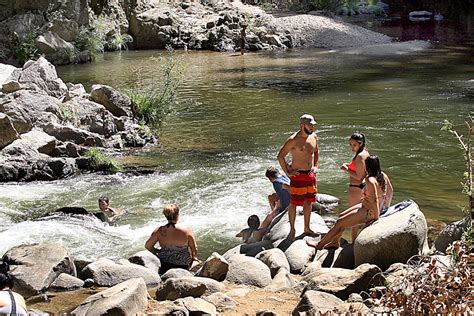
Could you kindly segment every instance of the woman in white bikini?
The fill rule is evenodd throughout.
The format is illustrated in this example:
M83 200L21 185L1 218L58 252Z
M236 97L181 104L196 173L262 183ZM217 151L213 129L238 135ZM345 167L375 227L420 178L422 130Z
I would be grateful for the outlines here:
M308 240L306 242L309 246L314 247L319 250L327 248L339 247L339 239L345 228L352 227L356 225L370 223L378 219L382 209L389 206L393 193L393 188L387 175L381 171L380 167L379 158L374 155L370 155L365 161L367 175L365 178L365 186L361 203L355 205L346 210L344 215L338 218L335 224L318 244Z
M13 291L12 290L14 284L12 277L8 273L9 269L9 265L6 263L0 262L0 315L15 315L20 316L27 315L25 301L23 297L19 294Z

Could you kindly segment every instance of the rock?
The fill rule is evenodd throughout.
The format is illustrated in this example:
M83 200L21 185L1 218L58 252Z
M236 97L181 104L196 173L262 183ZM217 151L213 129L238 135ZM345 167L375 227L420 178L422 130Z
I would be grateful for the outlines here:
M10 78L17 81L21 84L31 85L36 86L38 90L44 91L52 97L61 98L65 96L67 92L67 88L63 81L58 77L54 66L44 58L40 57L39 59L31 63L26 63L22 70L14 71Z
M282 239L286 239L290 231L289 221L287 212L283 212L273 220L269 233L264 237L272 242L278 242L279 245ZM319 214L313 213L312 212L310 226L313 231L320 233L327 233L329 229L323 219ZM297 214L295 222L295 226L296 234L297 239L303 236L304 227L303 216ZM284 252L286 250L282 249Z
M79 275L80 278L84 280L91 277L98 286L113 286L130 279L137 278L143 278L147 286L153 286L159 284L161 281L160 277L157 272L136 264L122 262L118 264L108 259L103 258L86 266Z
M262 241L250 244L242 244L228 250L223 256L228 262L229 258L235 255L244 255L253 257L255 256L262 251L274 248L274 247L271 241L267 240L262 240Z
M202 267L196 274L198 276L211 278L218 281L222 281L224 280L229 269L229 264L226 259L217 253L215 251L204 263Z
M295 316L300 315L300 313L309 314L331 313L335 307L343 303L343 301L337 297L331 294L315 290L309 290L303 294L301 299L292 314Z
M278 47L282 47L283 45L279 37L280 36L274 35L266 35L264 39L265 42L271 45L277 46Z
M355 268L354 263L354 255L353 248L352 244L346 243L337 249L325 249L317 251L315 256L314 261L319 261L322 267L329 268L338 268L353 269Z
M147 250L143 250L145 251L140 251L127 259L132 263L143 266L152 270L158 273L161 266L161 263L158 257L152 253Z
M241 255L234 255L228 259L229 265L229 270L227 274L226 280L239 284L250 285L261 287L265 287L271 283L271 278L270 269L262 262L252 257Z
M11 75L17 68L13 66L6 64L1 64L0 62L0 85L2 85L7 82L7 80Z
M451 244L455 241L460 240L464 232L468 228L470 224L470 219L468 215L464 219L454 222L446 226L439 234L435 241L433 246L435 250L445 253L447 248Z
M62 39L67 42L71 42L75 41L79 31L78 23L76 21L67 19L63 16L59 16L52 20L48 29L49 31L58 35Z
M225 294L219 292L206 296L202 297L204 300L210 303L216 307L217 311L222 312L230 311L235 309L238 304L238 302L229 296Z
M93 101L103 105L104 107L114 115L118 117L123 116L133 116L134 111L133 107L132 102L129 97L119 92L111 87L103 85L93 85L92 90L90 94Z
M375 264L384 270L394 263L399 262L406 263L408 259L414 255L420 255L424 252L428 251L427 242L427 233L428 229L425 217L419 209L417 204L413 202L411 205L398 212L386 217L380 217L376 222L362 230L355 241L354 248L355 266L367 263Z
M187 270L179 268L173 268L175 269L170 269L167 271L162 275L161 276L162 281L166 281L167 279L174 278L192 277L195 275L194 274Z
M39 129L34 129L24 134L21 134L20 139L16 140L12 145L16 145L24 147L32 147L40 153L48 155L52 155L56 148L56 144L57 140L54 137L47 134Z
M159 286L156 291L156 300L160 301L167 300L175 300L179 298L183 298L188 296L195 297L199 297L206 294L210 294L223 291L224 287L221 283L209 278L195 277L185 277L180 279L172 278L168 279Z
M199 298L185 297L187 298L182 298L175 300L175 304L183 305L185 308L189 311L190 315L216 315L217 313L216 307L210 303L202 299L203 298Z
M370 314L371 310L362 302L344 302L342 303L336 307L339 313L349 313L354 314L365 315Z
M14 141L19 138L19 134L18 133L14 127L10 119L6 114L0 113L0 132L1 130L0 139L0 149L2 149L6 146L10 144Z
M376 265L364 264L359 266L354 270L338 268L322 268L311 274L310 274L304 278L308 283L304 291L312 290L326 292L334 295L343 300L347 299L351 293L359 293L363 291L367 291L370 287L377 285L383 284L384 278L380 273L381 271Z
M148 48L165 48L166 44L170 42L170 36L161 31L163 26L175 24L176 17L164 8L155 8L136 15L132 16L130 23L130 33L135 40L132 46L139 49Z
M290 266L287 258L285 254L280 249L274 248L276 249L272 249L266 250L258 254L255 258L261 261L269 267L271 274L272 279L276 275L281 268L285 269L290 272Z
M327 194L318 193L316 196L316 201L312 203L312 208L313 212L319 212L320 214L325 213L331 212L339 206L339 198L335 197L331 195Z
M59 124L53 123L48 123L50 124L41 125L42 129L48 134L53 136L59 140L66 142L71 142L80 145L94 146L103 147L105 146L105 141L103 137L95 133L89 132L88 131L70 126L64 126Z
M26 297L38 294L46 290L61 273L65 273L74 276L76 275L75 267L66 249L58 245L44 245L34 244L32 245L22 245L12 248L5 253L2 260L11 266L9 274L13 277L15 285L15 291Z
M281 268L275 276L272 281L270 285L266 286L265 289L266 290L274 292L283 291L289 290L297 286L297 283L293 278L291 274L287 269L283 268Z
M89 278L87 279L85 279L84 282L84 288L89 288L96 285L95 284L95 283L93 279Z
M134 278L118 284L110 288L89 297L76 308L71 313L78 316L85 315L133 315L140 314L144 312L148 305L146 284L142 278Z
M279 242L278 248L282 249L286 249L284 252L288 260L291 272L294 273L300 274L304 271L311 261L311 259L315 252L315 248L307 246L305 240L296 240L289 245L289 247L287 246L288 240L284 239L280 244Z
M49 290L54 291L71 291L79 289L83 287L84 285L84 281L68 274L62 273L56 278L49 288Z
M68 89L65 101L68 101L72 99L72 98L84 96L86 93L86 91L83 85L82 84L78 84L66 83L66 85Z
M154 311L148 315L164 315L185 316L190 316L189 312L183 304L179 304L171 301L161 301L163 302L158 302L157 307L155 304L154 307Z
M70 43L67 42L63 39L55 32L48 31L43 34L37 37L35 41L36 46L41 50L41 52L47 55L57 53L59 52L74 51L74 46Z
M74 257L74 264L76 268L77 273L80 274L80 273L83 269L85 267L94 261L82 255L81 255Z

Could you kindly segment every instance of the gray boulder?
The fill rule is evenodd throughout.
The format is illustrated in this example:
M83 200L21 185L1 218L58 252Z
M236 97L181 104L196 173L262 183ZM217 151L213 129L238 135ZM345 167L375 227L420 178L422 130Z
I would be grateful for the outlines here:
M7 79L10 77L14 70L18 69L17 68L13 66L6 64L1 64L0 62L0 86L7 82Z
M152 270L158 273L161 266L161 263L158 257L152 253L147 250L143 250L143 251L138 252L132 256L127 259L132 263L143 266Z
M6 146L10 144L14 141L19 138L19 134L18 133L14 127L9 117L3 113L0 113L0 149L2 149Z
M287 247L288 240L284 239L280 244L279 242L278 248L283 249L286 257L287 257L291 272L300 274L304 271L311 261L312 257L314 256L315 250L313 247L309 247L304 240L296 240Z
M49 288L50 291L73 291L82 288L84 285L84 281L73 276L65 273L62 273L56 278Z
M261 261L269 267L271 274L272 279L276 275L281 268L285 269L290 272L290 266L287 258L285 254L280 249L274 248L276 249L272 249L266 250L258 254L255 258Z
M79 83L79 84L66 83L66 85L68 89L65 101L68 101L75 97L81 97L86 95L86 91L83 85Z
M181 298L174 301L175 304L184 306L189 312L190 315L217 315L217 311L215 306L212 304L206 301L201 298L185 297L187 298Z
M264 239L268 239L272 242L276 242L280 243L281 240L286 239L290 231L289 221L287 212L283 212L273 220L269 233L265 235ZM323 219L320 215L313 212L311 215L310 224L311 229L316 232L321 233L327 233L329 229ZM303 237L304 225L303 216L297 214L295 222L296 237L299 238Z
M198 276L211 278L218 281L222 281L224 280L229 269L229 264L225 258L218 254L219 253L214 252L204 263L202 267L196 274Z
M223 291L224 285L214 280L209 278L195 277L186 277L178 279L172 278L168 279L164 282L157 288L155 296L158 301L169 300L173 300L190 296L193 297L199 297L203 295L208 295L214 293Z
M75 41L78 34L79 28L77 21L67 19L63 16L58 16L50 22L50 25L48 26L48 30L58 35L62 39L67 42L71 42Z
M34 244L32 245L23 245L17 246L7 251L3 256L2 260L11 266L10 275L13 277L15 285L15 291L26 297L38 294L48 289L53 282L62 273L70 274L75 277L76 271L73 262L65 248L59 245L44 245Z
M447 248L451 244L455 241L460 240L463 234L468 228L470 225L470 217L466 216L465 218L455 222L448 224L439 234L434 242L434 249L441 252L445 253Z
M362 230L358 236L354 244L354 249L355 267L365 263L369 263L374 264L385 270L392 264L397 262L406 263L408 259L414 255L420 255L428 251L427 240L427 233L428 229L426 220L424 215L419 209L417 204L413 202L412 204L401 211L388 216L379 218L376 222Z
M110 87L105 85L93 85L92 89L90 94L93 101L103 105L104 107L114 115L118 117L123 116L133 116L135 110L134 110L132 102L129 97Z
M20 138L11 144L11 146L17 146L22 147L33 148L40 153L48 155L52 155L56 148L56 144L57 140L53 137L39 129L33 129L27 133L21 134Z
M281 268L275 276L272 281L271 284L265 287L265 290L272 291L272 292L285 291L289 290L297 286L298 282L293 278L291 274L287 269L283 268Z
M35 41L36 46L41 50L41 52L47 55L52 54L64 52L68 50L74 51L74 46L70 43L67 42L63 39L56 33L51 31L48 31L43 34L37 37Z
M154 286L160 283L161 281L160 277L157 272L139 265L130 263L126 260L116 263L108 259L103 258L86 266L79 275L80 278L84 280L91 277L97 285L109 287L134 278L142 278L145 282L147 286Z
M170 269L167 271L162 275L161 274L162 281L166 281L167 279L174 278L194 277L194 274L187 270L179 268L173 268L175 269Z
M234 255L228 259L229 265L229 270L227 274L226 280L239 284L250 285L261 287L265 287L271 283L271 276L270 269L263 262L252 257L241 255Z
M81 316L92 315L135 315L143 313L146 309L148 305L148 296L146 284L142 278L134 278L118 284L110 288L89 297L74 310L72 312L73 315Z
M381 274L381 270L376 265L364 264L359 266L354 270L338 268L322 268L309 275L304 278L308 283L304 291L312 290L326 292L334 295L343 300L347 299L351 293L359 293L363 291L367 291L371 287L383 284L384 278Z
M57 139L66 142L71 142L80 145L93 146L104 147L106 142L104 138L101 135L71 126L66 126L55 123L49 123L40 126L48 134L53 136Z
M331 294L315 290L309 290L303 294L301 299L292 314L296 316L300 315L302 313L307 314L311 314L329 313L333 312L334 308L345 302L337 297Z
M130 32L135 40L133 44L134 47L139 49L148 48L156 48L160 49L165 47L170 41L170 37L162 31L163 26L175 24L175 21L177 17L165 8L155 8L136 15L132 16L130 23Z
M235 309L238 303L238 302L229 296L225 294L219 292L206 296L202 297L204 300L210 303L216 307L217 311L222 312L230 311Z

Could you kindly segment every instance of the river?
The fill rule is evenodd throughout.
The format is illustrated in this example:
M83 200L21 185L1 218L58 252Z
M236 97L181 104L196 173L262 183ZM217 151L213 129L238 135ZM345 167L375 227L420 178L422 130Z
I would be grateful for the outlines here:
M462 195L460 181L465 167L459 145L452 135L440 130L445 119L451 120L461 132L468 112L473 110L474 86L473 42L468 35L460 42L456 40L436 40L433 49L411 55L365 56L344 54L337 51L318 49L303 49L250 53L243 56L233 53L197 52L176 52L184 60L187 71L180 92L180 103L167 121L160 138L161 146L132 151L122 160L130 164L158 167L162 172L142 176L89 174L54 182L12 183L0 185L0 254L17 244L33 242L52 242L64 244L74 253L96 258L103 256L124 257L142 249L146 239L156 226L163 222L162 208L165 203L176 202L181 207L183 225L192 227L197 237L200 258L205 259L213 250L221 253L238 242L234 235L245 226L247 217L255 213L262 218L269 210L265 197L272 191L271 183L264 177L266 166L277 164L276 155L286 138L298 128L298 117L304 113L312 113L318 122L316 129L320 142L319 191L342 198L341 212L346 204L348 176L337 167L352 158L347 139L353 131L361 131L367 136L369 152L380 156L382 168L390 177L395 189L394 202L409 198L414 199L429 220L453 221L462 216L461 207L467 199ZM65 82L82 82L88 90L93 83L107 84L124 91L134 85L133 71L141 68L143 84L150 85L157 80L157 57L161 51L125 51L120 53L106 53L91 64L58 67L58 73ZM41 217L47 212L66 205L82 206L92 210L97 208L97 198L104 194L110 196L113 207L123 208L127 214L114 226L79 217ZM377 26L393 36L401 33L386 23ZM451 34L451 27L436 24L436 34Z

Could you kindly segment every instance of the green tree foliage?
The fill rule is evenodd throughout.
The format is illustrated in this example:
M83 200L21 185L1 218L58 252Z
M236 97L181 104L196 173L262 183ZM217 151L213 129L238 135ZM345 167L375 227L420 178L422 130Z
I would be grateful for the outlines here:
M166 117L173 111L177 100L178 88L182 81L184 74L184 64L182 59L178 57L171 47L167 47L167 54L158 58L153 58L153 61L159 65L160 71L159 76L153 77L151 84L143 84L143 68L136 68L132 69L135 79L136 87L128 91L127 94L136 105L141 119L141 123L147 125L155 135L159 135Z
M122 170L122 166L114 159L108 156L95 147L91 147L85 154L84 157L88 158L91 169L98 171L118 172Z
M23 36L20 40L20 43L14 52L16 58L18 62L22 65L27 61L31 59L35 60L39 58L41 54L37 46L36 45L35 40L38 36L36 31L30 31Z

